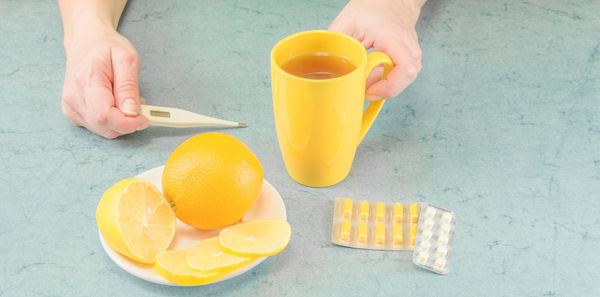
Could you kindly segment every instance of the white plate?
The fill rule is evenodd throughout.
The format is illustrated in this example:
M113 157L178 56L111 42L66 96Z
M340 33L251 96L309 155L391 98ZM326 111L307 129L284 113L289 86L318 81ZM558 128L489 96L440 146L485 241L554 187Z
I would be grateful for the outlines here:
M281 197L277 191L268 181L264 180L262 188L256 203L250 211L241 220L246 221L259 218L275 218L286 219L286 209ZM109 257L121 268L127 272L141 279L154 283L175 286L179 285L168 281L156 274L152 265L138 263L120 254L111 248L100 234L100 239L102 246ZM185 249L192 247L202 239L217 236L220 230L200 230L187 225L177 219L175 237L169 248L174 250ZM162 192L161 178L164 166L160 166L139 174L137 177L148 181L154 185ZM215 283L229 279L244 273L250 270L262 262L265 258L259 258L251 264L213 283Z

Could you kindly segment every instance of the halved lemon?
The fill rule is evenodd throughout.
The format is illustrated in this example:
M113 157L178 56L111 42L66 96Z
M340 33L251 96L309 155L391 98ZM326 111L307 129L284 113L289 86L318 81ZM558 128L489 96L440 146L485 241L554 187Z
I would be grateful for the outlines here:
M188 265L186 259L187 250L166 250L157 255L154 265L155 271L162 277L171 282L183 285L204 285L215 281L229 274L231 271L219 272L209 272L209 273L192 270Z
M138 178L131 178L120 181L107 190L102 197L97 207L96 216L98 227L104 239L113 249L137 262L146 263L153 263L157 255L168 248L174 236L176 219L173 211L157 188L148 182Z
M227 253L220 247L218 236L200 241L196 246L188 249L187 255L187 262L190 268L194 270L198 270L204 272L214 272L228 270L233 270L244 266L252 262L255 258L251 257L242 257Z
M279 253L286 247L290 240L291 234L291 227L287 221L280 219L257 219L229 227L221 231L219 235L220 246L227 253L243 257L261 257L273 255Z

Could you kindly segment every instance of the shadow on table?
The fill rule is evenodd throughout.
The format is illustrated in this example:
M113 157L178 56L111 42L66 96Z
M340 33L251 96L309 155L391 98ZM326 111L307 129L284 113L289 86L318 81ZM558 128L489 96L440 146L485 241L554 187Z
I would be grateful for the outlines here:
M253 269L245 273L225 281L201 286L169 286L150 283L128 274L128 281L135 282L139 289L146 292L162 296L211 296L220 295L224 296L239 295L243 296L248 295L255 291L260 284L268 283L269 273L273 273L270 268L271 264L270 257Z
M141 131L138 131L134 133L121 136L117 139L127 141L135 140L139 142L144 142L144 140L149 140L157 138L170 137L192 136L195 135L208 132L225 132L228 130L241 129L243 128L231 127L205 127L183 128L177 128L163 127L153 126Z

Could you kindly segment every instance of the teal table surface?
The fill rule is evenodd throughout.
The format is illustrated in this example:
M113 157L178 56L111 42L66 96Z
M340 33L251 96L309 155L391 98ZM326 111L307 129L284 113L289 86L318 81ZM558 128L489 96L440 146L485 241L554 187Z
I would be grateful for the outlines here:
M118 30L132 41L141 56L140 92L154 105L174 106L250 124L247 129L221 130L244 141L260 158L267 178L279 191L286 205L293 234L289 247L248 273L222 283L202 287L176 288L148 283L124 272L107 257L99 242L94 210L103 192L115 182L163 164L180 142L207 129L172 129L155 127L109 141L71 124L62 114L60 101L65 65L61 22L55 1L0 1L0 197L0 296L600 296L600 257L600 4L597 0L461 1L430 0L424 7L417 28L423 53L423 69L415 83L397 97L389 100L358 150L351 173L343 182L328 188L309 188L293 182L286 173L277 142L273 117L269 67L269 51L278 40L297 31L326 28L343 6L345 1L130 1ZM411 263L411 253L361 250L333 246L330 241L333 201L336 196L383 201L426 201L457 212L457 225L450 273L442 276L416 267Z

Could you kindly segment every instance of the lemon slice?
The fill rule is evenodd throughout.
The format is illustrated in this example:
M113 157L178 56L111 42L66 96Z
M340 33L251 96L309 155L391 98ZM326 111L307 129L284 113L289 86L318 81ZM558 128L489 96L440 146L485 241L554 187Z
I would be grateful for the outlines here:
M214 272L228 270L233 270L245 266L255 259L251 257L242 257L226 253L220 246L218 236L200 241L197 245L192 248L188 249L187 256L187 262L190 268L194 270L198 270L204 272Z
M261 257L273 255L278 253L284 249L290 241L291 233L290 225L287 221L279 219L258 219L238 224L222 230L219 235L220 245L222 249L231 254L244 257Z
M107 190L102 197L97 207L96 216L98 227L104 239L113 249L137 262L146 263L153 263L157 254L168 248L174 236L176 219L174 213L159 190L148 182L137 178L132 178L120 181Z
M215 281L229 274L231 271L219 272L212 272L208 273L192 270L188 265L186 259L187 250L168 250L162 252L156 256L156 259L154 264L154 268L157 273L168 281L182 285L204 285Z

